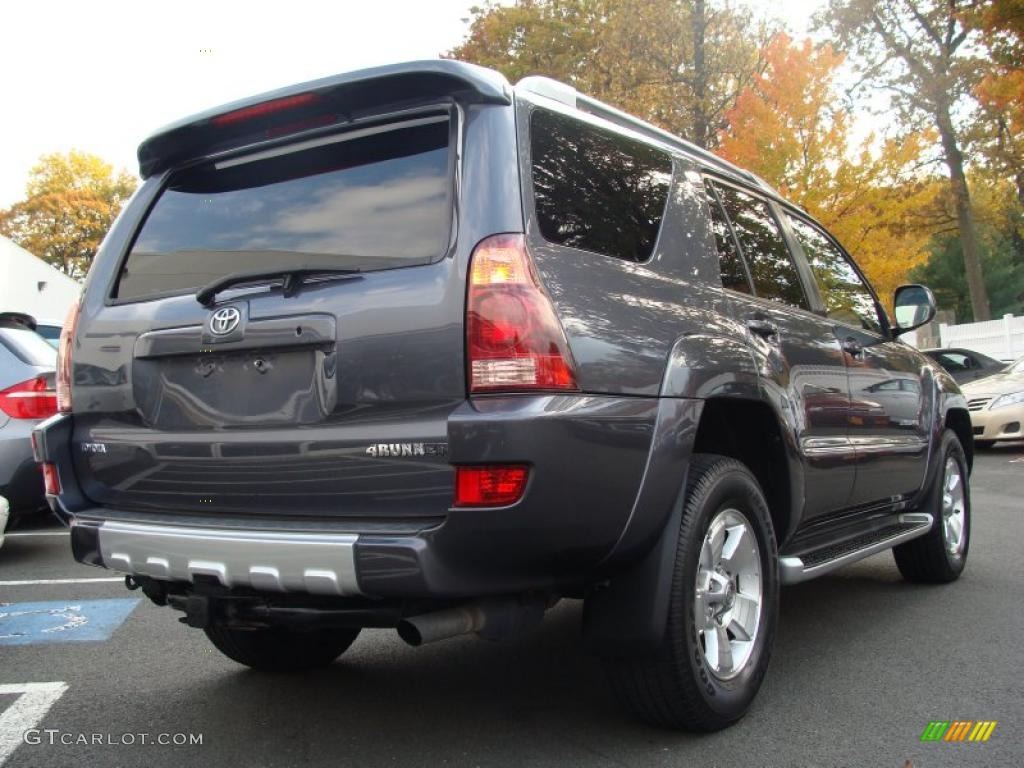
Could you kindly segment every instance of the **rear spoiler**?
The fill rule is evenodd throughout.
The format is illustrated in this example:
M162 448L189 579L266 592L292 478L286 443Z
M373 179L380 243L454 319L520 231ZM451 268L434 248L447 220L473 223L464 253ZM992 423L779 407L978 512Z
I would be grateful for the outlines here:
M427 60L366 69L287 87L220 106L171 124L153 134L138 147L140 176L147 178L188 160L291 133L321 126L341 124L392 108L409 108L447 98L464 103L512 104L512 90L507 80L497 72L474 65L450 60Z

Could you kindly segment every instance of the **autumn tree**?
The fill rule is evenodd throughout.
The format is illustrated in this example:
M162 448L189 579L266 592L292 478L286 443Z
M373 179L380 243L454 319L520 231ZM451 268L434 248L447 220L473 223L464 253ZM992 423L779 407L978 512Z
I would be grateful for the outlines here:
M522 0L510 6L491 3L475 9L467 38L447 56L500 70L513 82L529 74L544 75L570 83L582 91L646 119L705 148L714 147L725 113L760 66L759 50L769 36L767 24L755 21L748 10L729 5L725 0Z
M30 172L25 199L0 212L0 232L31 252L75 278L84 277L100 243L127 199L136 188L136 179L125 172L115 172L113 167L94 155L71 150L68 154L45 154Z
M926 260L928 242L943 214L935 209L936 182L920 175L917 168L928 136L914 136L877 143L870 135L858 149L850 147L850 117L842 107L835 81L844 57L828 44L814 47L809 39L795 45L787 35L779 34L764 49L765 68L738 96L736 105L726 114L727 127L721 134L719 153L733 162L756 173L824 224L852 253L884 298L906 280L909 271Z
M990 319L990 307L984 279L964 160L962 127L957 124L956 116L979 81L979 61L973 54L972 30L964 23L965 13L975 4L970 0L830 0L824 19L843 48L850 52L866 87L882 88L891 96L891 107L904 124L917 127L927 124L936 130L941 141L942 155L949 172L949 187L955 208L968 288L975 321Z
M976 127L976 138L980 139L980 148L988 163L996 173L1012 181L1015 186L1018 205L1024 209L1024 0L986 0L977 4L965 17L966 22L979 32L987 54L988 66L974 92L981 106L981 112Z

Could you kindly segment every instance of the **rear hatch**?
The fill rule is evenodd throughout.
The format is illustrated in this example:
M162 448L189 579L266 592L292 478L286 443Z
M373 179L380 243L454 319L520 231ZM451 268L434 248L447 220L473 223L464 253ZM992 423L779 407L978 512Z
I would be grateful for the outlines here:
M446 458L447 416L466 397L463 355L464 278L452 256L456 240L455 171L461 112L449 98L438 103L348 122L340 130L303 132L286 142L179 163L146 184L157 184L123 254L101 253L103 259L120 259L106 286L92 276L77 334L73 366L75 470L85 496L94 503L123 510L254 517L420 519L443 515L452 499L452 472ZM247 106L269 136L289 131L295 115L266 115ZM151 148L139 156L155 164Z

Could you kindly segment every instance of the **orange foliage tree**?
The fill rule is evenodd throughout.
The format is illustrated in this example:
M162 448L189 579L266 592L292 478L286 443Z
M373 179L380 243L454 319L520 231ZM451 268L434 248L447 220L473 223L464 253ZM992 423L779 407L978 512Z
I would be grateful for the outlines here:
M1001 176L1013 180L1019 205L1024 207L1024 0L986 0L977 5L968 19L981 33L983 42L989 55L989 66L975 89L975 94L982 107L982 114L978 126L985 154L994 171Z
M929 218L942 185L932 178L920 175L919 167L925 148L935 137L925 133L879 143L870 135L851 153L851 123L836 94L835 76L845 57L828 45L815 46L808 40L798 44L782 33L770 40L763 53L766 68L739 95L735 105L726 115L728 126L720 137L718 154L756 173L824 224L852 253L885 300L897 285L906 281L908 272L928 258L925 247L936 226Z

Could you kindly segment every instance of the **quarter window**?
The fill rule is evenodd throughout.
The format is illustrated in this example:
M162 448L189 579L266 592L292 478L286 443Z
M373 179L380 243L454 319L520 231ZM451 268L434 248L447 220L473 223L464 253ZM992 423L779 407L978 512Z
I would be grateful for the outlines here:
M531 121L531 144L532 172L537 219L542 236L552 243L591 251L635 262L645 262L652 254L661 224L671 182L672 162L669 155L649 145L586 124L576 119L543 109L535 109Z
M757 296L804 309L810 309L796 268L777 221L765 201L732 187L714 184L738 239L751 274L754 290Z
M876 305L871 292L843 253L822 230L799 218L790 215L789 219L794 233L806 256L817 284L829 318L843 323L878 333L882 330Z

